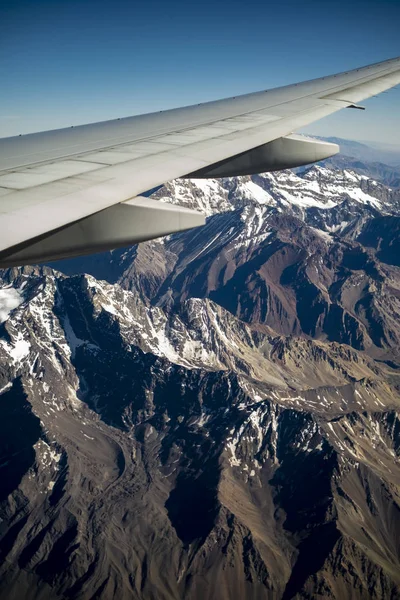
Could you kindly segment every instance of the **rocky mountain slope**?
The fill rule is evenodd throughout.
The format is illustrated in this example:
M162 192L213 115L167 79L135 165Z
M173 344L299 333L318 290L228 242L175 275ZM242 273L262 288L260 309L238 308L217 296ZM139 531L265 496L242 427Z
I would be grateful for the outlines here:
M0 293L0 599L216 599L394 599L400 596L400 452L399 337L400 273L397 258L400 193L355 172L314 167L298 175L289 172L226 180L173 182L155 193L160 199L206 210L209 218L204 228L96 257L64 262L52 267L12 269L3 272Z

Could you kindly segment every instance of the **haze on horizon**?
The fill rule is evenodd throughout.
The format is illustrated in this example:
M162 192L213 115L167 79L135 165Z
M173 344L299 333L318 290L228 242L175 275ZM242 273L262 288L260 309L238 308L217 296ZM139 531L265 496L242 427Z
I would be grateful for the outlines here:
M260 5L254 0L250 0L245 7L237 0L190 5L178 0L163 3L158 0L143 2L77 0L55 3L48 0L6 0L0 7L0 50L3 58L0 72L4 86L0 104L0 137L71 126L167 109L284 85L351 69L400 55L398 28L400 20L400 3L395 0L378 2L355 0L350 6L342 0L322 2L308 0L300 6L293 0ZM305 129L310 134L389 144L399 147L400 118L400 87L365 102L366 111L344 110Z

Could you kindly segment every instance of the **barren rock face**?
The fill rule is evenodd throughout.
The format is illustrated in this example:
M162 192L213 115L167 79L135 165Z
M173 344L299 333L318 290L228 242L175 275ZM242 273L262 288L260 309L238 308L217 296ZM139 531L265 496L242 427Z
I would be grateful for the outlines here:
M398 199L395 191L350 171L337 172L315 167L298 176L290 173L206 182L173 182L156 193L161 199L207 210L210 216L204 228L100 256L56 264L65 274L47 267L3 270L0 297L0 599L210 599L394 599L400 595L400 436L399 353L400 271L394 255L398 240Z

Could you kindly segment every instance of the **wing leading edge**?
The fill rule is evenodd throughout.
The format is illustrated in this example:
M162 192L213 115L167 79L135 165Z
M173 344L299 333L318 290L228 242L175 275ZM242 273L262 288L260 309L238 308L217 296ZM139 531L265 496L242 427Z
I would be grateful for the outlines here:
M140 203L148 203L148 214L156 215L149 199L137 200L138 206L130 206L131 202L147 190L177 177L192 175L198 177L218 177L286 168L320 160L337 152L338 146L292 135L293 131L345 107L358 107L356 103L400 84L400 57L351 71L298 84L190 107L102 123L0 140L0 266L74 255L134 243L176 231L181 229L179 207L175 207L176 218L169 214L171 230L164 230L154 218L154 229L149 225L144 238L139 229L144 213L136 212L137 224L133 224L133 210L138 211ZM118 223L117 212L110 208L129 201L131 230L125 228L120 236L100 224L105 215L114 215L110 222ZM192 224L200 224L202 218L192 214ZM89 234L95 224L98 235Z

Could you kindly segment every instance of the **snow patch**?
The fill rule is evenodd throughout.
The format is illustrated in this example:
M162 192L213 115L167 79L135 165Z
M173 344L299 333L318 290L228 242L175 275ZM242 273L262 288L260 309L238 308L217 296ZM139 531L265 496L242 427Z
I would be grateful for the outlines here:
M85 343L85 341L77 337L72 327L68 316L66 316L63 325L66 339L68 343L71 352L71 356L74 357L77 348Z
M0 395L12 387L12 382L10 382L8 383L0 389Z
M0 288L0 323L5 322L8 318L11 312L22 304L24 300L23 296L20 289L11 287L7 288Z
M109 313L113 315L117 316L118 313L117 312L113 306L109 304L102 303L101 305L104 310Z
M29 354L30 347L30 343L24 339L21 333L18 334L16 341L13 348L9 352L10 355L14 363L18 363L23 359Z

